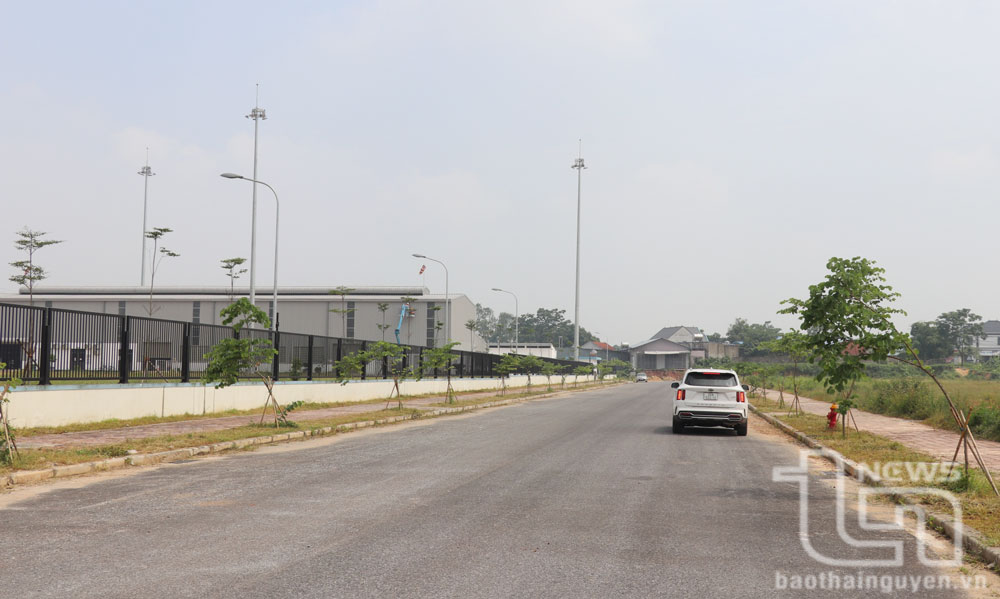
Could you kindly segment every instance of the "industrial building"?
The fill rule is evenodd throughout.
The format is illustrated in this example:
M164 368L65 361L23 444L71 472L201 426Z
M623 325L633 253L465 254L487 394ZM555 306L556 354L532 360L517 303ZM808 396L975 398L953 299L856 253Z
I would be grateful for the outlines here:
M432 294L424 287L357 286L344 296L330 293L333 287L278 287L278 327L283 331L373 341L395 341L398 329L400 343L429 347L441 345L449 339L460 343L457 349L484 351L487 343L466 328L464 323L475 318L475 305L463 294L450 294L450 331L445 331L445 296ZM153 289L138 287L49 287L35 286L34 305L56 308L191 322L195 324L222 324L221 310L238 298L250 296L248 287L165 287ZM258 288L254 304L274 318L271 289ZM0 295L0 303L26 305L30 302L27 289L23 287L17 295Z

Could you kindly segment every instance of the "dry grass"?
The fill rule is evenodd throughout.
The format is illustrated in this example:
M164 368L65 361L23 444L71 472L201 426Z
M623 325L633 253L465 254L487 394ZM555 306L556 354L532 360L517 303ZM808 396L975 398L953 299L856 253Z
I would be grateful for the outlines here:
M42 469L54 466L80 463L127 455L129 450L135 450L140 453L151 453L173 449L195 447L229 441L339 425L400 416L420 417L420 410L403 408L403 410L389 409L311 420L302 420L290 426L279 427L253 424L219 431L189 433L181 435L168 435L130 440L118 444L75 449L28 449L20 451L20 459L16 461L13 468L0 466L0 474L16 470L29 470Z

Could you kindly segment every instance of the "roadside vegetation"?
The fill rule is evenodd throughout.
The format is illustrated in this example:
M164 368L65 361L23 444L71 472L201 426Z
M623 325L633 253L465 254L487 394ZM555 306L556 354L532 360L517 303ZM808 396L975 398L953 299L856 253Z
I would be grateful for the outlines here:
M863 431L853 431L844 438L839 431L828 428L826 419L821 416L805 413L790 415L788 405L779 407L778 401L751 394L750 401L755 407L784 422L826 446L839 452L851 460L869 465L884 464L899 462L915 462L938 463L939 459L910 449L898 442ZM1000 546L1000 498L994 494L985 476L978 469L970 469L967 478L959 465L959 475L955 481L937 483L929 485L923 481L910 481L905 477L897 483L902 486L932 486L948 490L956 494L961 502L964 523L982 532L991 546ZM951 508L935 497L923 496L919 498L923 504L947 514Z
M931 382L914 369L899 365L868 363L865 369L865 376L856 382L852 396L856 407L864 411L918 421L944 430L956 430L955 422L946 403L941 400L938 392ZM1000 368L991 362L982 364L966 364L965 369L949 365L932 365L933 370L958 407L967 415L970 428L977 438L1000 442ZM800 396L833 403L842 398L840 393L830 391L815 378L819 368L809 364L734 362L721 360L701 361L705 367L730 368L738 372L742 380L754 388L763 387L782 391L790 402L796 388Z

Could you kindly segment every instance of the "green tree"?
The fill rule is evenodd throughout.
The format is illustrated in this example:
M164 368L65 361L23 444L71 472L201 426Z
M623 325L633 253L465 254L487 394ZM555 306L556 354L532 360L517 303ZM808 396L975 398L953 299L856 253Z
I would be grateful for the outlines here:
M952 345L949 340L945 338L937 322L931 321L929 322L916 322L911 326L910 333L914 347L923 359L940 359L948 357L952 351Z
M43 280L48 277L45 269L35 263L35 253L40 249L52 245L62 243L62 241L45 239L47 233L33 230L26 227L16 233L17 237L14 244L17 251L25 252L27 259L9 263L17 270L17 274L11 276L9 280L17 284L27 287L29 294L29 305L33 306L33 289L36 282ZM36 344L34 339L35 325L35 319L31 318L29 322L29 328L27 342L21 342L21 348L27 357L23 367L24 376L30 376L31 369L38 364L35 358Z
M10 393L16 387L22 384L21 380L14 375L0 380L0 463L10 465L15 462L15 458L19 456L13 427L9 426L8 415L8 407L10 400ZM5 363L0 362L0 372L5 371L6 367Z
M476 322L473 318L465 322L465 327L470 333L470 343L469 350L470 352L475 351L475 343L474 343L476 328Z
M430 346L434 347L437 343L438 332L443 328L444 324L442 321L437 320L437 313L442 310L442 306L432 306L427 309L433 312L433 335L430 341Z
M154 241L154 245L151 264L150 275L151 273L150 281L149 302L147 312L150 317L154 315L153 300L155 277L159 267L164 259L169 257L172 258L180 255L164 247L159 247L160 239L168 233L174 232L172 229L163 227L154 227L153 230L145 232L145 237Z
M231 303L235 298L235 281L239 279L241 275L247 272L247 268L238 268L247 261L241 257L234 257L221 260L221 268L226 271L226 275L230 280L230 292L229 297Z
M727 340L731 343L742 344L742 354L749 356L759 355L767 352L761 346L761 344L777 339L780 333L780 328L772 325L768 320L762 324L749 322L742 318L737 318L727 331Z
M632 368L631 364L622 360L616 358L602 363L611 370L608 371L614 373L617 378L625 378L631 376Z
M542 372L543 362L538 356L530 355L525 355L520 357L519 363L520 371L527 375L528 379L527 384L527 389L530 391L532 381L531 377Z
M558 367L557 371L560 376L560 384L561 388L565 389L566 380L569 375L573 373L574 367L568 364L565 364Z
M343 286L339 286L329 291L331 292L328 293L340 296L341 308L337 309L331 309L330 312L340 314L342 319L342 334L344 338L353 338L353 334L349 336L346 323L347 315L354 312L354 308L346 308L346 296L352 293L355 289Z
M783 301L789 306L780 312L801 316L801 330L807 331L807 341L810 351L810 361L819 364L820 371L816 378L825 385L829 393L838 392L843 393L842 403L850 401L856 382L865 376L865 360L883 362L904 347L908 340L894 327L891 318L906 313L890 305L900 295L885 283L884 270L868 259L856 257L851 259L831 258L827 264L829 273L824 281L809 288L810 296L805 301L793 298Z
M589 376L593 375L594 366L586 365L576 366L573 372L576 376L574 383L574 387L578 385L580 376Z
M399 384L401 379L411 376L419 377L419 373L411 366L404 366L404 357L405 351L403 347L395 344L379 341L370 346L365 350L346 355L340 360L335 363L338 382L344 385L353 380L360 378L368 364L372 362L385 364L387 370L386 374L392 378L394 384L388 397L391 401L394 393L398 401L398 408L403 409Z
M262 381L269 393L260 420L261 425L269 409L273 409L274 426L294 424L287 420L288 413L301 405L301 401L294 402L283 408L278 403L274 393L274 383L270 367L277 352L270 340L240 335L256 324L267 330L270 325L270 320L264 312L255 306L246 298L241 298L222 310L220 314L223 318L222 324L233 328L234 337L222 339L204 356L210 361L203 374L203 380L207 383L214 383L217 389L227 387L238 382L241 372L248 372Z
M870 260L858 257L847 259L833 257L827 263L828 273L825 280L809 287L809 297L805 299L790 298L781 303L787 306L780 313L798 315L801 320L800 330L805 331L811 362L818 364L820 371L817 377L830 392L847 390L843 398L850 401L853 385L865 375L865 360L884 362L891 359L913 366L929 376L941 391L962 433L961 442L974 455L996 494L1000 493L982 459L965 416L958 408L941 382L920 358L908 335L897 330L892 322L893 316L906 314L891 305L899 296L886 282L883 269Z
M865 360L884 361L904 346L903 337L892 324L892 317L906 313L890 305L900 296L885 283L884 270L873 261L859 257L848 259L830 258L827 264L829 273L824 281L809 287L810 296L803 300L792 298L782 301L786 307L779 313L798 315L801 320L800 330L805 330L810 353L809 360L821 367L817 379L827 387L828 392L841 392L865 375Z
M520 370L521 356L514 354L506 354L501 357L499 362L494 368L494 372L500 376L501 385L499 394L502 395L506 392L506 379L512 374Z
M535 343L550 343L558 347L561 346L560 339L571 344L573 336L573 323L565 317L565 310L540 308L533 314L523 314L517 318L518 342ZM513 339L514 327L514 315L504 312L497 314L490 308L476 304L476 330L483 339L490 343L497 343ZM597 338L582 326L580 332L580 340L582 344Z
M454 359L460 356L451 351L459 342L451 342L444 345L425 350L422 352L423 367L435 370L444 370L447 378L447 388L446 395L448 403L453 403L455 399L455 393L452 386L452 372L454 365Z
M708 335L707 340L711 342L717 342L722 343L725 339L721 334L716 332Z
M551 393L552 389L551 376L561 373L561 366L552 362L544 361L541 366L540 374L546 377L547 381L547 391Z
M978 346L978 339L984 338L982 319L979 315L972 313L970 309L965 308L950 312L942 313L935 321L942 337L947 341L951 349L958 353L962 364L964 365L966 358L973 354L973 345Z
M386 313L388 309L389 305L388 303L381 303L381 302L377 304L377 308L381 314L381 319L382 323L377 326L382 334L382 341L385 342L385 331L392 326L386 323Z
M792 379L794 399L792 404L792 408L797 414L801 408L799 401L798 390L799 363L809 360L810 350L808 337L800 332L793 329L784 333L780 339L763 344L765 349L772 352L787 355L793 364Z
M52 245L62 243L62 240L45 240L47 233L33 230L25 227L16 233L17 237L14 244L17 251L25 252L27 259L9 263L17 270L17 274L11 276L9 280L17 284L27 287L29 294L29 305L33 305L33 288L35 283L48 277L44 268L34 263L34 255L40 249Z
M496 316L491 308L483 306L477 303L475 307L476 308L475 327L480 336L489 343L492 342L497 342L496 327L497 329L497 320Z

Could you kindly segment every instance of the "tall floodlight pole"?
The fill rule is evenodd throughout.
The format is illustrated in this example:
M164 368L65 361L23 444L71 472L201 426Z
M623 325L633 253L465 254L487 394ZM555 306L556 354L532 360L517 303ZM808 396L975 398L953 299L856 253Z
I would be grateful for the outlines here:
M138 174L144 177L144 194L143 213L142 236L141 274L140 286L145 286L146 282L146 244L148 196L148 183L149 177L156 175L152 171L149 165L148 154L148 147L146 150L146 162L145 166L141 168Z
M580 140L580 156L575 161L571 168L577 169L578 173L578 197L576 251L576 272L575 295L574 345L573 353L574 360L579 360L579 320L580 298L580 227L582 171L587 168L582 157L582 140Z
M272 314L270 330L275 331L278 317L278 287L279 223L280 207L277 193L271 186L265 182L247 178L238 174L230 173L222 173L221 176L228 179L241 179L250 181L254 184L260 184L264 185L271 190L274 196L276 205L275 228L274 270L273 277Z
M518 300L516 294L510 291L505 290L498 288L492 288L493 291L505 293L512 295L514 297L515 305L515 326L514 349L514 353L517 353L518 345L518 325L519 319Z
M441 261L422 254L413 253L412 256L418 258L429 260L441 264L445 271L446 277L446 285L445 300L446 304L445 309L445 327L446 331L445 340L446 345L450 339L450 303L448 283L448 270L446 265Z
M257 96L255 100L255 106L250 113L245 117L254 121L254 153L253 157L252 196L252 217L250 263L250 303L255 306L255 267L256 245L257 184L258 148L258 125L260 120L266 120L266 111L258 106L259 102L259 84L257 84Z

